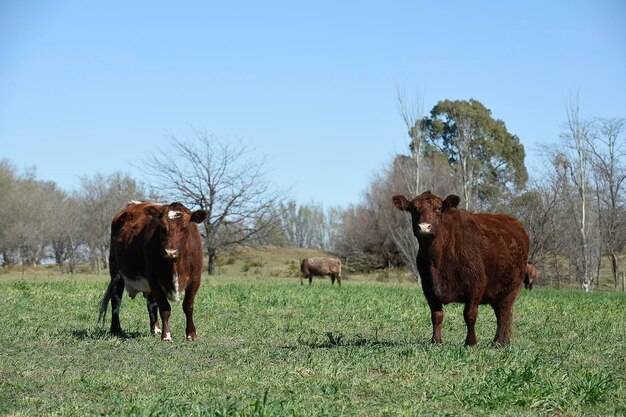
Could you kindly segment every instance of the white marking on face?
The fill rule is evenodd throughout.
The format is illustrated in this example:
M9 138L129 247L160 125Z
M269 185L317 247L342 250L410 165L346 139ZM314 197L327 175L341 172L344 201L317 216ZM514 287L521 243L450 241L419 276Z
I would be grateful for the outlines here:
M168 213L168 218L171 220L175 219L180 217L182 213L180 212L182 211L170 210Z
M421 233L430 233L432 229L432 225L429 223L421 223L418 225Z
M170 331L169 333L168 331L162 339L164 341L172 341L171 335Z

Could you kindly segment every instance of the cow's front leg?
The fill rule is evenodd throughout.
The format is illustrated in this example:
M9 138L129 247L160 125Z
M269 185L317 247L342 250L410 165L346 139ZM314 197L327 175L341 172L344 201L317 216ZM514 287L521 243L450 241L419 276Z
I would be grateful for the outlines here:
M162 334L161 330L158 323L158 305L151 293L145 294L144 292L144 297L146 298L147 308L149 313L150 325L150 330L152 334Z
M169 323L169 319L171 314L171 307L167 298L164 292L159 288L153 288L152 294L158 306L158 307L162 322L162 328L161 341L172 341L171 332Z
M440 305L439 308L431 309L431 319L433 328L433 332L431 342L440 345L442 344L442 338L441 333L442 325L444 317L444 313L442 308Z
M172 341L171 332L169 323L169 319L171 314L171 307L168 301L166 299L162 305L159 305L159 311L161 316L162 322L162 328L161 341Z

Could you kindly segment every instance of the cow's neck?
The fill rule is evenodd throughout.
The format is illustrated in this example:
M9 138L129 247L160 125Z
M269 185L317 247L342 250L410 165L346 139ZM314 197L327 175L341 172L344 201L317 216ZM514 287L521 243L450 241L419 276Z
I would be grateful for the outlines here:
M435 272L433 266L438 264L439 256L439 252L436 248L436 242L432 239L418 239L419 243L419 248L417 258L417 264L418 270L422 279L432 279Z

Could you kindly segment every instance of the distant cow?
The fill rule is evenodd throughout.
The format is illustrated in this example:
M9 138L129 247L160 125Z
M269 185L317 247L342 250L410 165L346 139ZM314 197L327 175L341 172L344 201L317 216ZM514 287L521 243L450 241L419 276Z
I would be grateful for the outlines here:
M531 290L532 290L534 284L538 277L538 270L536 266L533 262L529 261L526 266L526 271L524 279L524 284L526 289Z
M321 257L310 257L302 260L301 265L301 272L302 274L300 278L301 285L303 285L303 278L308 278L310 285L312 282L312 276L330 276L332 285L337 280L339 286L341 286L341 261L335 258Z
M104 321L109 300L112 308L111 333L121 334L119 315L122 296L125 288L132 300L140 292L146 298L150 321L150 329L153 334L162 333L161 340L171 341L169 321L171 310L168 300L177 301L184 290L183 310L186 316L186 335L188 340L195 340L197 336L193 318L193 306L195 297L200 284L203 261L202 254L202 245L197 223L201 223L207 216L207 211L201 210L192 212L182 204L177 202L167 205L142 202L131 202L113 218L111 226L110 269L111 280L100 303L100 314L99 321ZM162 320L162 332L158 325L157 307Z
M513 306L525 276L529 247L528 236L521 222L504 215L472 213L457 208L461 198L451 194L444 200L427 191L409 201L402 195L393 196L394 207L411 213L413 232L419 243L417 265L424 293L430 308L433 328L432 342L441 344L441 328L444 316L442 305L454 302L465 303L464 317L467 328L466 346L476 345L475 326L479 304L488 304L493 307L497 320L497 327L494 345L508 345Z

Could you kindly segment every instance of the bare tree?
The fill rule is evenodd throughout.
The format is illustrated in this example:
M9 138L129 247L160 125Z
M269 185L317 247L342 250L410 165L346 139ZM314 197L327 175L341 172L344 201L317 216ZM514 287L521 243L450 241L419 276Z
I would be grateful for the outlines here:
M0 253L2 256L2 266L9 266L17 262L16 250L20 239L15 235L15 224L18 220L19 210L16 202L18 177L17 170L15 166L9 161L4 159L0 161L0 194L2 197L2 204L0 204Z
M327 213L320 204L312 202L302 205L298 205L293 199L279 206L276 216L280 221L281 228L284 238L286 244L293 247L327 249L331 247L331 237L330 212Z
M0 162L0 193L2 197L2 203L0 207L0 252L3 258L3 265L9 265L15 263L34 265L41 263L47 255L47 249L52 239L53 231L58 222L55 209L57 202L63 198L65 194L52 182L36 180L35 169L31 168L20 174L12 164L5 160Z
M142 185L126 174L116 172L107 176L98 173L91 177L81 177L79 196L83 211L90 214L84 218L83 229L85 233L85 241L89 248L91 268L99 273L102 267L108 267L108 255L110 243L110 229L111 221L116 212L122 208L131 200L141 200L146 197L146 193Z
M368 271L385 267L388 263L390 256L386 228L381 225L378 209L367 197L365 202L348 207L343 213L341 224L335 246L337 251L347 262L352 270Z
M395 157L390 167L375 180L368 195L376 206L382 223L385 227L390 238L394 243L404 263L417 280L419 276L416 260L419 247L418 242L414 235L410 218L394 208L390 201L394 194L404 194L411 198L419 193L419 189L405 179L410 177L418 167L414 163L414 158L400 155Z
M560 194L550 186L553 184L544 184L536 183L533 187L521 195L512 199L510 206L513 215L521 221L525 226L528 232L531 244L529 256L536 264L538 261L537 257L544 256L548 251L548 246L552 236L551 231L551 224L557 204Z
M405 93L397 89L397 104L399 113L404 124L410 139L409 148L411 152L411 166L401 172L402 178L406 185L406 189L413 195L419 194L421 183L421 178L423 151L425 134L423 127L424 111L423 97L419 93L412 99L407 98Z
M51 256L62 272L66 269L69 273L73 274L78 263L85 260L83 246L86 242L86 237L89 233L84 230L84 226L89 215L82 209L81 202L75 197L62 194L55 197L50 211L47 215L55 220L51 226L50 246L49 249Z
M418 250L418 240L413 236L411 223L407 216L398 216L398 211L393 209L390 203L391 195L400 193L412 196L419 195L422 185L423 157L425 134L423 127L424 113L423 97L416 93L413 99L408 99L405 93L397 90L397 100L398 110L410 140L409 144L410 156L399 156L393 159L392 166L377 181L378 187L374 183L371 198L377 203L381 216L381 221L386 227L390 238L399 252L406 265L416 278L418 277L416 261Z
M626 178L626 167L623 163L626 159L626 137L623 133L626 123L626 119L620 118L613 118L609 119L598 119L596 134L586 137L590 160L594 171L597 193L603 241L611 261L611 267L615 286L618 286L618 267L617 256L626 244L626 236L619 232L624 229L624 216L625 212L623 192Z
M578 95L572 95L566 105L567 122L562 137L566 147L566 153L563 160L564 189L571 206L573 218L576 224L577 232L578 252L573 258L585 291L590 291L593 280L592 276L597 258L592 252L598 249L593 243L593 220L592 216L589 172L590 164L590 151L589 147L591 131L591 125L583 119L580 113L580 103ZM575 190L568 190L570 182Z
M153 155L146 163L146 171L153 179L155 188L171 198L207 211L208 215L204 223L204 236L208 259L209 274L214 274L216 259L219 252L232 246L258 241L264 233L269 233L277 224L274 218L274 210L283 200L282 193L278 191L267 181L265 169L266 158L250 158L250 149L241 142L231 143L225 142L203 131L195 130L193 141L182 141L171 135L169 149L164 149Z

